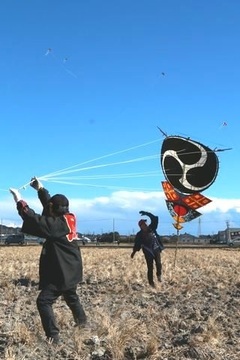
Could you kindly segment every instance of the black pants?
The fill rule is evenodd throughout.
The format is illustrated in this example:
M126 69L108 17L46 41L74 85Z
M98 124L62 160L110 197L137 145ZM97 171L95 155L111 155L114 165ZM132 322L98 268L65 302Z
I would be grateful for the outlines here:
M156 274L158 279L161 279L162 268L161 261L161 251L159 250L155 250L154 255L149 252L146 250L144 250L144 255L146 260L147 266L147 275L149 284L151 285L154 283L153 278L153 265L155 261L156 269Z
M59 328L57 327L55 318L52 307L53 303L57 300L58 297L62 295L68 306L71 310L76 324L84 324L86 321L86 315L80 302L78 296L76 292L76 287L65 291L61 291L54 289L51 285L41 290L41 291L37 299L37 306L40 316L43 328L47 337L50 338L57 338L59 333Z

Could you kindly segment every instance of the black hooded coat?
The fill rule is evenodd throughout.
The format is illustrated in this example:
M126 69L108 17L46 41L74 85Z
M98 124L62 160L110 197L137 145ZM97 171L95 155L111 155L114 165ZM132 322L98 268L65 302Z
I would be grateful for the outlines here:
M38 195L43 207L43 214L39 215L22 200L16 204L19 213L23 220L21 232L46 239L43 245L40 257L39 272L40 281L39 282L39 289L42 289L50 285L54 288L60 291L64 291L72 288L82 281L82 259L80 249L76 240L76 220L75 215L71 213L67 213L63 215L55 216L51 216L47 215L48 211L47 209L50 198L48 191L43 188L38 191Z

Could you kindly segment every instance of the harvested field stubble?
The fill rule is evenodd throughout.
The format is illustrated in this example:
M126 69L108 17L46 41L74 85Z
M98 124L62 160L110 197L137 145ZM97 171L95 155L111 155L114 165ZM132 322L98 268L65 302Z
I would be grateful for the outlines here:
M20 247L7 247L1 246L0 251L1 270L0 285L0 358L10 360L42 360L46 359L113 360L131 359L170 360L198 359L203 360L240 360L240 278L239 274L240 254L239 249L178 249L175 268L174 263L175 249L165 249L162 254L163 270L163 283L158 283L155 289L147 285L146 266L142 252L137 253L133 259L130 258L131 249L113 248L81 248L84 265L84 282L79 286L78 291L82 303L88 315L89 321L88 327L81 329L74 327L72 316L64 301L60 298L53 307L61 332L62 344L56 347L45 343L43 332L36 306L36 298L38 294L38 263L41 247L36 246Z

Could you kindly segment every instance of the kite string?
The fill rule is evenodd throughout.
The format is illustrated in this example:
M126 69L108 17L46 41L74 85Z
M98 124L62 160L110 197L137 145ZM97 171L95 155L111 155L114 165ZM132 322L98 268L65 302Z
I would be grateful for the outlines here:
M69 170L68 169L60 171L59 171L56 173L52 173L52 175L46 175L40 178L43 179L41 180L47 179L61 175L63 175L76 172L89 170L106 167L117 165L126 164L136 162L144 161L158 158L159 156L159 154L155 154L157 155L151 155L139 158L138 158L127 160L117 162L109 163L105 164L95 165L88 167L81 168Z
M159 139L155 140L138 145L125 149L108 154L80 163L57 171L46 174L47 175L38 176L39 181L49 181L50 178L55 176L62 175L68 173L72 173L68 170L75 169L71 172L75 171L83 171L81 168L76 170L76 167L90 163L99 160L109 157L126 152L142 147L158 142L159 142ZM21 189L25 189L29 184L30 186L31 181L30 181L18 188ZM95 167L91 167L84 169L85 170L90 169ZM102 165L101 167L106 166L106 165ZM110 164L107 165L107 166L110 166ZM115 163L115 165L117 164L119 163Z
M156 155L151 155L139 158L132 159L123 161L104 164L89 166L91 167L79 168L75 168L81 164L76 165L54 172L50 173L46 175L40 176L37 178L41 181L50 181L51 179L52 178L57 180L59 176L60 176L72 173L76 173L76 172L89 170L117 165L130 163L144 161L154 159L159 157L159 154L154 154ZM85 164L95 160L111 156L111 155L119 153L118 151L117 153L110 154L108 155L84 162L83 164ZM20 187L19 189L22 189L29 185L31 181L29 181L29 182ZM119 152L122 152L126 151L128 150L123 150ZM184 154L188 154L187 151L186 153L182 153L182 155ZM180 174L176 174L177 177ZM140 144L138 147L141 146ZM74 177L77 178L79 177Z
M149 160L154 159L159 157L159 153L155 155L151 155L144 157L127 160L123 161L110 163L98 165L94 165L90 167L79 168L75 168L80 165L82 165L81 164L72 166L64 169L63 170L59 170L55 172L50 173L41 177L41 180L45 180L49 179L53 177L64 175L76 172L90 170L98 168L106 167L116 165L131 163L141 161ZM190 154L199 153L198 151L194 152L181 152L180 156L181 155L186 155ZM95 160L92 160L82 163L83 164L85 164L89 162Z
M64 69L65 70L71 75L76 78L78 78L76 74L64 65L67 63L68 59L68 58L65 57L61 63L60 63L61 65ZM45 54L45 56L51 56L57 60L58 62L59 60L60 59L56 56L51 48L48 48L48 49Z
M137 149L138 148L152 144L159 141L159 139L157 140L155 140L145 143L132 147L122 150L108 154L102 156L89 160L83 162L57 171L49 173L50 174L45 175L45 177L49 177L53 175L54 176L59 173L61 174L67 170L71 169L96 161L109 157L126 152Z
M142 177L159 176L160 169L155 171L151 171L134 173L122 173L124 174L119 173L115 174L95 175L72 176L63 177L57 176L58 177L53 177L53 176L47 179L48 180L50 181L55 180L77 180L82 179L87 180L85 179L91 180L102 179L106 179L119 178L117 179L124 178L135 178Z
M76 183L69 181L63 181L53 180L55 181L49 180L49 182L53 182L54 183L71 185L80 186L90 187L99 188L117 189L119 190L119 189L123 191L123 190L134 191L138 190L139 191L144 191L146 192L146 188L136 188L119 186L109 185L90 184L84 183ZM159 192L159 189L153 188L155 189L148 189L147 191L154 191Z

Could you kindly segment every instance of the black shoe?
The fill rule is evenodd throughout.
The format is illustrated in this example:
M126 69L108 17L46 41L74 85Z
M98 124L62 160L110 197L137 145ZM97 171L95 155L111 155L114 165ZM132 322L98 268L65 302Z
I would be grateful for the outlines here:
M155 283L154 282L150 282L149 285L154 288L155 288Z

